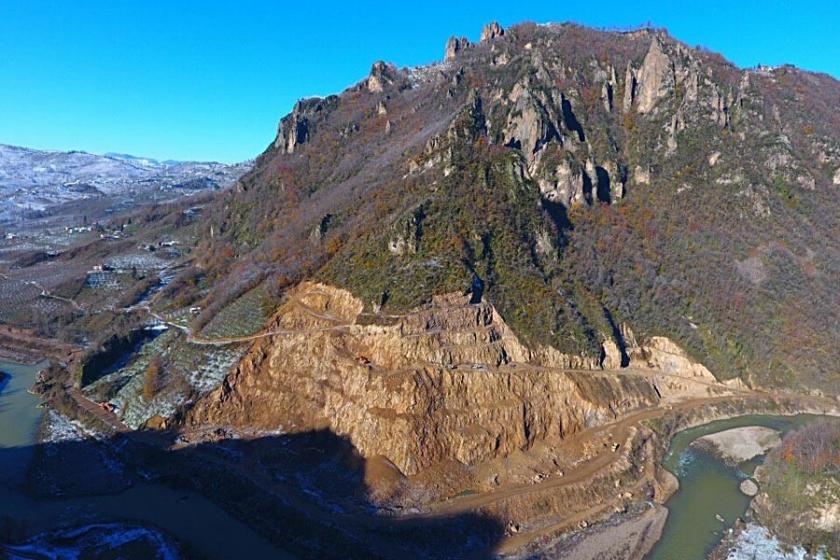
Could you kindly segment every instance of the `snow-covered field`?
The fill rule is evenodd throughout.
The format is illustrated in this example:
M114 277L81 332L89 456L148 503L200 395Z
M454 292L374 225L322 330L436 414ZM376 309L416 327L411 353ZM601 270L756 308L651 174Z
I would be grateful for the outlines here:
M94 400L98 400L98 394L103 388L110 387L109 401L118 407L118 414L126 425L137 429L153 416L169 417L192 396L200 396L218 387L226 375L242 356L243 350L238 348L195 347L183 342L175 342L181 335L174 330L168 329L154 339L144 344L123 367L102 377L85 388L85 392ZM160 356L164 361L169 383L148 402L143 396L145 373L153 356Z
M44 426L41 439L43 443L54 443L80 441L89 438L94 438L99 439L105 436L87 428L77 421L71 420L57 411L52 409L48 409L46 414Z
M157 256L153 254L138 252L119 255L111 258L106 261L107 265L113 268L125 270L135 268L142 271L149 270L157 270L162 269L171 264L169 260Z
M149 193L174 189L197 190L227 187L235 182L251 166L250 162L229 165L215 162L195 162L161 161L118 154L97 155L79 151L62 152L38 150L0 144L0 219L10 220L27 212L42 212L57 204L103 196L124 195L141 192Z

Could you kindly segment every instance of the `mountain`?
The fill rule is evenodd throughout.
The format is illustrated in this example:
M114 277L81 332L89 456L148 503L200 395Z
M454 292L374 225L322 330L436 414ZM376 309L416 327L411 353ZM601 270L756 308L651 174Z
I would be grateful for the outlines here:
M151 159L119 154L97 155L79 151L62 152L37 150L0 144L0 192L3 196L3 215L7 218L17 216L23 211L43 211L60 203L97 196L121 196L133 193L149 193L179 189L214 189L229 186L251 166L248 162L232 165L209 162L161 162Z
M205 261L221 280L214 293L227 301L263 279L272 286L313 279L348 290L370 311L399 313L431 301L434 295L472 289L478 299L491 302L517 335L530 345L556 349L574 362L603 364L610 349L626 364L624 325L641 337L668 336L721 379L740 378L755 386L802 387L839 392L840 330L840 246L840 117L835 110L840 94L838 80L791 67L740 69L713 52L687 47L663 31L603 32L572 25L521 24L509 29L488 26L479 44L460 37L449 40L444 62L406 70L378 61L367 78L338 95L301 100L279 124L277 136L235 190L225 195L208 227L215 233Z
M378 474L366 480L372 495L407 506L474 487L493 488L481 475L515 468L512 457L641 408L724 395L803 393L836 397L840 391L840 245L840 82L791 67L741 69L707 50L688 47L663 31L603 32L572 25L487 26L480 42L451 38L443 62L407 70L377 61L366 78L338 95L301 100L279 123L277 136L246 175L208 211L194 277L210 288L194 326L237 313L257 293L274 293L281 305L220 386L190 406L181 419L187 430L233 430L240 433L302 433L325 429L348 439ZM638 443L631 464L640 465L651 455ZM610 495L612 483L594 491Z
M337 95L300 100L279 123L276 136L234 186L203 198L116 216L100 226L120 235L78 237L54 251L22 249L9 262L6 302L16 318L33 308L31 324L83 347L67 368L53 367L40 384L41 393L76 415L114 405L118 412L97 417L126 436L126 455L140 442L152 468L141 471L204 494L291 554L306 557L466 558L643 557L663 529L664 503L677 487L662 465L673 434L685 427L746 414L837 413L840 384L840 113L840 82L788 66L741 69L705 49L689 47L659 29L609 33L573 25L489 24L475 43L460 36L447 41L443 61L412 69L377 61L364 79ZM105 161L138 174L175 165L115 156ZM138 428L163 431L130 436Z

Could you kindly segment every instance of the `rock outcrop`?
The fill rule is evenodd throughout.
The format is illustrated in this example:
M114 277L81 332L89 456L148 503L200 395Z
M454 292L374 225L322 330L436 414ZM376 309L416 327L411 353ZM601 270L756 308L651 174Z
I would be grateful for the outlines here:
M423 216L422 209L417 209L398 222L395 228L396 230L394 235L389 241L389 250L392 254L399 255L410 253L414 253L419 251Z
M585 190L587 183L583 170L577 166L573 167L569 161L564 159L544 176L538 177L537 181L543 198L551 202L559 203L568 208L586 203L587 194Z
M481 41L482 43L490 41L498 37L504 36L505 31L499 23L494 21L484 26L482 30L480 42Z
M489 303L470 305L466 296L445 295L403 316L370 321L362 314L363 304L346 291L318 284L305 284L294 290L277 316L275 328L290 333L260 339L218 390L206 397L191 411L187 422L198 425L222 425L242 429L299 432L327 427L338 434L347 435L363 456L384 456L406 474L413 474L439 462L452 460L467 464L506 455L550 436L563 436L607 420L624 411L655 403L658 398L654 387L644 378L600 373L566 373L543 365L598 366L545 348L532 350L521 343Z
M638 82L635 71L630 63L628 63L625 73L624 92L622 107L623 112L626 113L630 111L635 100L638 87Z
M453 36L448 39L446 46L444 60L448 61L456 58L459 53L471 45L470 41L465 37L457 37Z
M658 101L673 91L675 83L674 72L671 61L662 49L662 45L657 37L653 37L650 48L638 73L638 88L635 96L636 108L639 113L650 113Z
M508 101L510 105L510 115L503 131L502 143L508 146L521 149L529 161L533 161L538 150L553 139L560 141L560 136L558 132L558 115L552 109L552 105L538 92L533 91L525 81L515 84L508 96Z
M278 131L274 143L274 147L288 154L294 153L300 145L307 143L311 137L316 121L334 109L338 103L338 96L330 96L326 98L314 98L302 99L295 104L292 112L281 120L278 126Z
M707 367L691 358L684 350L667 337L653 336L639 342L630 327L623 323L616 338L606 338L602 345L603 351L602 367L606 370L612 370L625 368L648 375L661 399L669 401L679 401L691 398L737 393L749 389L739 377L724 381L717 380Z
M684 350L667 337L652 336L641 345L627 347L627 352L630 359L630 366L648 369L655 369L670 374L701 379L711 382L715 382L716 378L704 365L691 359Z
M752 497L756 496L759 490L758 485L751 479L744 479L739 486L741 492L747 496Z
M402 77L398 69L392 64L378 61L373 64L369 75L365 83L369 92L374 93L383 92L389 86L400 83Z

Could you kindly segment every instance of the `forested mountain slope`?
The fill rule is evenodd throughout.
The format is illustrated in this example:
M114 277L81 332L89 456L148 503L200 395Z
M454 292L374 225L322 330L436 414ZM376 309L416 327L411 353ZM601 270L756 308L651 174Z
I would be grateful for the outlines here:
M365 312L398 313L428 302L437 294L471 291L475 300L489 301L523 342L602 363L606 343L624 351L624 324L641 337L668 336L722 379L740 376L751 384L840 391L840 115L840 83L831 77L790 67L739 69L716 54L682 44L663 31L603 32L572 25L518 25L508 29L487 25L479 43L453 37L446 46L444 62L405 70L377 61L367 78L338 95L301 101L279 124L277 137L235 189L223 195L206 225L201 269L212 287L205 310L210 314L262 282L276 294L307 278L344 288L364 302Z

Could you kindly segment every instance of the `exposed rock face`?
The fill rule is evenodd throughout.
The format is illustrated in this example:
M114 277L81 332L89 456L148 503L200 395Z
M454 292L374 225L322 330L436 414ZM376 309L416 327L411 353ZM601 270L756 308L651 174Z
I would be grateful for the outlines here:
M616 413L656 402L658 398L651 384L643 378L596 373L565 373L532 365L540 363L566 365L574 361L550 349L531 350L522 345L490 304L469 305L466 296L452 295L436 297L431 304L398 318L395 324L359 324L362 304L347 292L319 284L305 284L296 289L277 317L277 327L302 332L259 340L221 387L202 401L190 414L189 423L227 425L243 429L301 431L325 427L349 437L364 456L384 455L408 475L441 461L454 460L468 464L510 453L551 435L562 436L614 417Z
M840 185L840 168L838 168L835 173L833 177L833 184L836 185Z
M407 253L414 253L419 250L422 233L422 224L424 217L424 213L422 207L415 209L397 223L395 234L389 242L389 250L392 254L401 255Z
M836 503L825 505L822 507L816 508L812 511L810 516L813 521L814 526L818 529L827 533L836 535L840 530L840 504Z
M405 345L435 338L415 331L401 341L384 325L364 350L391 368L403 367L438 380L460 371L446 368L461 360L495 365L499 356L486 349L504 347L502 367L511 361L582 368L603 366L622 376L625 363L654 380L661 395L704 390L715 383L710 370L724 378L757 372L751 384L775 386L809 373L813 385L837 390L828 355L835 356L830 340L836 331L835 248L824 233L837 204L830 187L840 161L834 114L823 110L838 94L840 85L803 72L746 72L707 52L688 48L661 32L611 34L569 26L520 26L507 30L488 25L483 44L467 48L459 38L449 42L455 61L399 71L383 63L375 64L370 77L341 94L341 106L324 119L300 110L291 115L275 149L261 157L257 171L245 178L250 189L237 199L244 212L219 209L218 240L238 248L248 238L256 248L241 250L247 265L260 272L268 255L281 261L275 266L345 287L386 313L400 313L468 281L471 271L487 276L487 296L529 348L523 350L509 340L487 346L479 357L464 350L460 333L441 335L420 350ZM726 265L719 251L697 231L712 223L732 259L751 255L751 245L779 239L799 255L814 250L813 264L768 258L763 275L747 276L740 267ZM690 357L667 339L629 341L605 332L604 311L667 334L693 352ZM369 326L355 325L341 336L313 335L352 346L369 340ZM790 355L791 336L800 336L827 351ZM340 218L326 237L312 233L316 218L329 212ZM304 373L305 345L287 350L301 362L285 370ZM317 405L319 419L337 425L336 413ZM275 251L273 247L297 247L313 234L306 251ZM771 358L781 366L778 375L760 367ZM429 215L418 221L410 211L423 205ZM279 197L277 189L290 185L293 197ZM772 207L780 219L747 219L767 216ZM265 343L265 364L274 349ZM619 208L604 207L624 196ZM581 286L581 290L556 289L561 285ZM287 374L276 390L286 391ZM260 362L259 371L277 370ZM686 319L689 308L699 320Z
M496 38L504 35L504 30L499 23L494 21L484 27L481 34L481 42L486 42Z
M622 110L626 113L631 110L634 101L635 101L638 84L635 71L630 63L628 63L625 74L625 78L624 93L622 105Z
M278 131L274 143L274 147L288 154L294 153L299 146L306 143L310 140L315 121L336 107L338 103L338 96L331 96L326 98L314 98L302 99L295 104L292 112L281 120L278 126Z
M373 65L369 76L366 81L367 90L373 93L383 92L387 87L398 82L400 77L398 69L392 64L381 61L377 61Z
M668 338L660 336L653 336L641 345L635 346L628 346L627 350L630 360L631 367L660 370L665 373L689 377L699 378L711 382L715 382L716 378L704 365L694 361L687 355L685 351Z
M300 110L303 101L299 101L296 105L292 113L283 119L278 126L278 132L274 146L288 153L293 153L298 145L305 143L309 137L309 126L308 117Z
M603 344L604 359L602 361L602 365L604 369L618 369L623 367L623 357L620 349L616 342L612 339L607 339Z
M648 113L652 111L658 100L666 96L672 91L675 84L674 72L671 60L664 52L658 38L654 37L651 42L650 48L638 73L638 93L636 97L637 104L636 108L639 113Z
M539 177L538 182L543 198L562 204L567 208L584 204L586 200L584 190L585 186L584 171L579 168L573 168L568 160L564 160L554 168L548 177Z
M611 66L608 73L604 78L601 88L601 100L605 111L612 112L614 107L614 97L617 84L615 69Z
M511 116L503 133L503 144L520 148L529 160L533 161L536 152L552 139L559 139L556 120L549 112L550 106L524 83L516 83L508 97L512 107Z
M483 111L482 99L476 90L472 90L468 96L466 105L461 112L459 117L452 122L447 130L447 136L450 140L457 139L464 139L473 141L486 134L486 118Z
M470 41L465 37L457 37L453 36L448 39L446 46L444 60L447 61L454 59L460 52L471 45Z
M602 346L603 350L602 367L608 371L626 367L649 376L659 395L663 400L680 401L687 398L726 394L748 389L738 377L721 383L703 364L693 360L676 344L666 337L654 336L639 342L630 327L623 323L620 328L620 337L605 339Z

